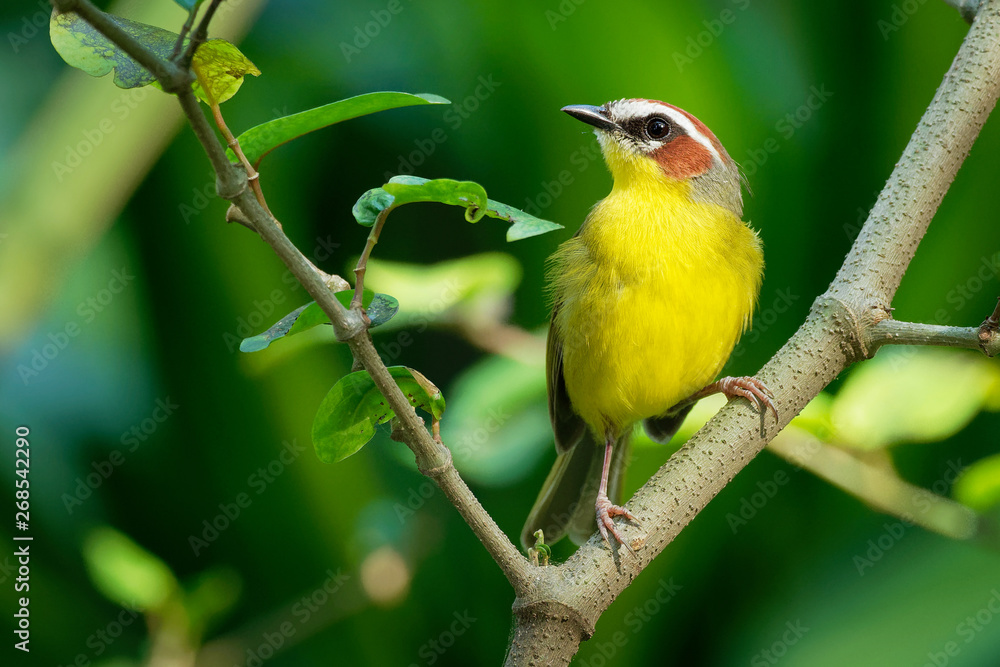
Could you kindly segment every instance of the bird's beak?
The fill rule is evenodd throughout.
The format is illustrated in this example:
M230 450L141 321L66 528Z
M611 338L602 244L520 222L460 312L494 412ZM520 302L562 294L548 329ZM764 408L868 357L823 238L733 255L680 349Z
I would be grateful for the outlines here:
M573 117L583 122L593 126L600 130L611 131L617 128L616 124L610 120L603 108L590 105L570 105L560 109Z

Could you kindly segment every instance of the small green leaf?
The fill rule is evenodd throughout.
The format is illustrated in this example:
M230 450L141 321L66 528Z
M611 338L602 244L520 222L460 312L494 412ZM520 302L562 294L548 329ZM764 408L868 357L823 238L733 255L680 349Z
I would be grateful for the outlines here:
M193 87L196 95L203 101L210 105L218 105L232 98L240 88L247 73L258 77L262 73L236 46L222 39L212 39L199 46L192 61L192 68L198 78Z
M298 308L284 317L263 333L244 339L240 345L240 351L248 353L265 349L276 339L301 333L321 324L329 324L330 320L320 306L315 301ZM395 298L386 294L377 294L367 289L363 291L362 306L366 311L371 322L370 328L374 328L389 321L398 312L399 304ZM349 308L354 294L352 289L335 293L335 297L345 308Z
M370 328L374 328L387 322L395 316L399 309L399 304L398 300L387 294L376 293L369 306L365 306L366 313L370 321Z
M372 226L381 212L393 205L394 200L393 196L381 188L374 188L364 193L356 202L352 209L352 213L359 224L368 227Z
M980 513L984 513L1000 505L1000 454L995 454L978 461L969 466L961 475L956 482L953 489L953 495L955 499Z
M137 544L124 534L110 527L103 527L92 530L83 543L83 556L89 574L97 589L109 599L119 604L137 608L143 611L156 611L161 609L168 600L178 589L178 582L169 567L161 560Z
M431 94L413 94L398 92L374 92L353 97L291 115L275 119L249 129L237 138L244 153L252 164L257 164L263 156L279 146L307 133L353 118L399 107L432 104L451 104L445 98ZM230 158L235 160L235 156L230 152Z
M466 207L466 220L473 223L483 217L487 199L485 191L481 185L470 181L458 181L450 179L438 179L430 180L412 176L395 176L382 188L394 198L393 207L414 202L435 202Z
M246 338L242 341L239 348L241 352L248 353L262 350L268 347L272 341L285 336L303 312L309 304L300 307L285 316L274 325L264 332L254 336Z
M507 220L512 223L506 234L506 240L510 242L527 238L563 228L560 224L537 218L521 210L493 200L488 200L485 214L490 217Z
M118 87L128 89L147 85L156 80L153 75L74 12L60 13L53 12L50 22L50 39L55 49L66 63L96 77L104 76L114 70L114 82ZM107 18L157 56L167 60L171 54L179 35L164 29L108 14Z
M367 371L357 371L341 378L321 402L313 423L312 438L318 458L325 463L336 463L359 451L374 435L376 425L387 422L394 414ZM445 402L439 390L423 376L417 372L402 366L388 367L389 372L411 404L426 411L438 421L445 408Z
M487 198L485 190L479 184L469 181L457 181L450 179L437 179L431 180L414 176L394 176L386 185L368 191L357 201L352 211L357 221L364 226L371 226L383 210L414 202L429 201L465 207L465 218L470 222L478 222L484 215L505 220L512 223L507 233L507 242L523 239L563 228L562 225L537 218L518 209Z

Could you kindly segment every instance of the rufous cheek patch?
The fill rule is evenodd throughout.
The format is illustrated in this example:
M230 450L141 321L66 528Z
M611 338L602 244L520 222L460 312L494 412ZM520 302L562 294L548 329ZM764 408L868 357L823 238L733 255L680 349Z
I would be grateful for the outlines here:
M670 178L680 180L691 178L707 172L712 166L712 156L704 146L689 136L681 135L651 153L651 157L657 162L665 175Z

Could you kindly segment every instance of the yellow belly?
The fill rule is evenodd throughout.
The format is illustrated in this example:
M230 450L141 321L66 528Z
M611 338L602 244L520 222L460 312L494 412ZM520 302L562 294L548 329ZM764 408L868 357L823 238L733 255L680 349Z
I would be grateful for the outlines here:
M715 379L750 319L761 281L762 259L758 237L732 213L713 204L691 202L684 191L666 192L664 207L638 208L634 192L614 191L594 209L580 235L562 245L553 257L552 282L558 313L553 324L562 342L564 379L573 407L599 436L619 435L636 421L661 414Z

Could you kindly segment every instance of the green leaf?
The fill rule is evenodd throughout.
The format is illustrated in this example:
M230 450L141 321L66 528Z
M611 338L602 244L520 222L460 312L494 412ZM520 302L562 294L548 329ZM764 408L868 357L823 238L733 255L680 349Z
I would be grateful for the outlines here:
M210 105L218 105L232 98L239 90L247 73L258 77L262 73L236 46L222 39L212 39L199 46L192 61L192 69L198 78L193 87L196 95L203 101Z
M393 197L392 207L414 202L437 202L451 205L462 206L466 208L465 216L467 221L474 223L483 217L487 199L485 191L481 185L470 181L458 181L450 179L438 179L430 180L412 176L394 176L382 189Z
M521 210L493 200L488 200L485 214L490 217L507 220L512 223L506 234L506 240L510 242L527 238L563 228L560 224L537 218Z
M1000 505L1000 454L995 454L978 461L969 466L962 474L956 482L953 489L953 495L955 499L980 513L984 513Z
M264 155L288 141L313 131L353 118L399 107L432 104L451 104L444 98L431 94L413 94L398 92L375 92L357 96L291 115L275 119L254 127L241 134L237 138L244 153L252 164L257 164ZM235 160L235 155L230 152L230 158Z
M395 176L384 186L367 191L356 203L352 211L357 221L364 226L371 226L381 212L407 203L429 201L465 207L465 217L470 222L478 222L484 215L505 220L512 223L507 233L507 242L523 239L563 228L562 225L537 218L518 209L487 198L485 190L479 184L469 181L458 181L450 179L437 179L431 180L414 176Z
M143 611L156 611L162 608L168 600L178 589L178 582L169 567L161 560L137 544L124 534L108 526L94 529L85 539L82 552L88 572L97 589L109 599L119 604L137 608Z
M240 351L246 353L258 351L262 350L268 347L272 341L287 335L292 327L305 309L310 305L314 305L315 301L310 304L304 305L285 316L275 324L263 333L243 339L240 344Z
M50 39L55 49L66 63L96 77L104 76L113 70L115 74L113 80L118 87L128 89L147 85L156 80L153 75L74 12L53 13L50 21ZM108 19L156 55L164 59L169 58L179 35L166 30L109 14Z
M394 200L393 196L381 188L374 188L364 193L357 201L352 209L352 213L359 224L367 227L371 227L380 213L393 205Z
M320 306L314 301L292 311L263 333L244 339L240 345L240 351L247 353L263 350L269 346L271 342L280 338L301 333L321 324L329 324L330 320ZM395 298L386 294L378 294L366 289L362 296L362 306L366 311L371 322L370 328L374 328L390 320L399 309L399 303ZM349 308L354 293L353 289L335 293L335 297L345 308Z
M321 402L313 423L312 438L318 458L325 463L335 463L357 452L373 437L376 425L387 422L394 414L367 371L357 371L341 378ZM388 367L389 372L411 404L431 414L438 421L445 410L445 401L438 389L417 371L401 366Z
M880 351L876 357L854 369L834 399L830 413L837 440L856 449L871 450L906 442L936 442L951 436L963 428L979 411L992 405L1000 385L1000 368L988 360L962 351L919 348L888 348Z

